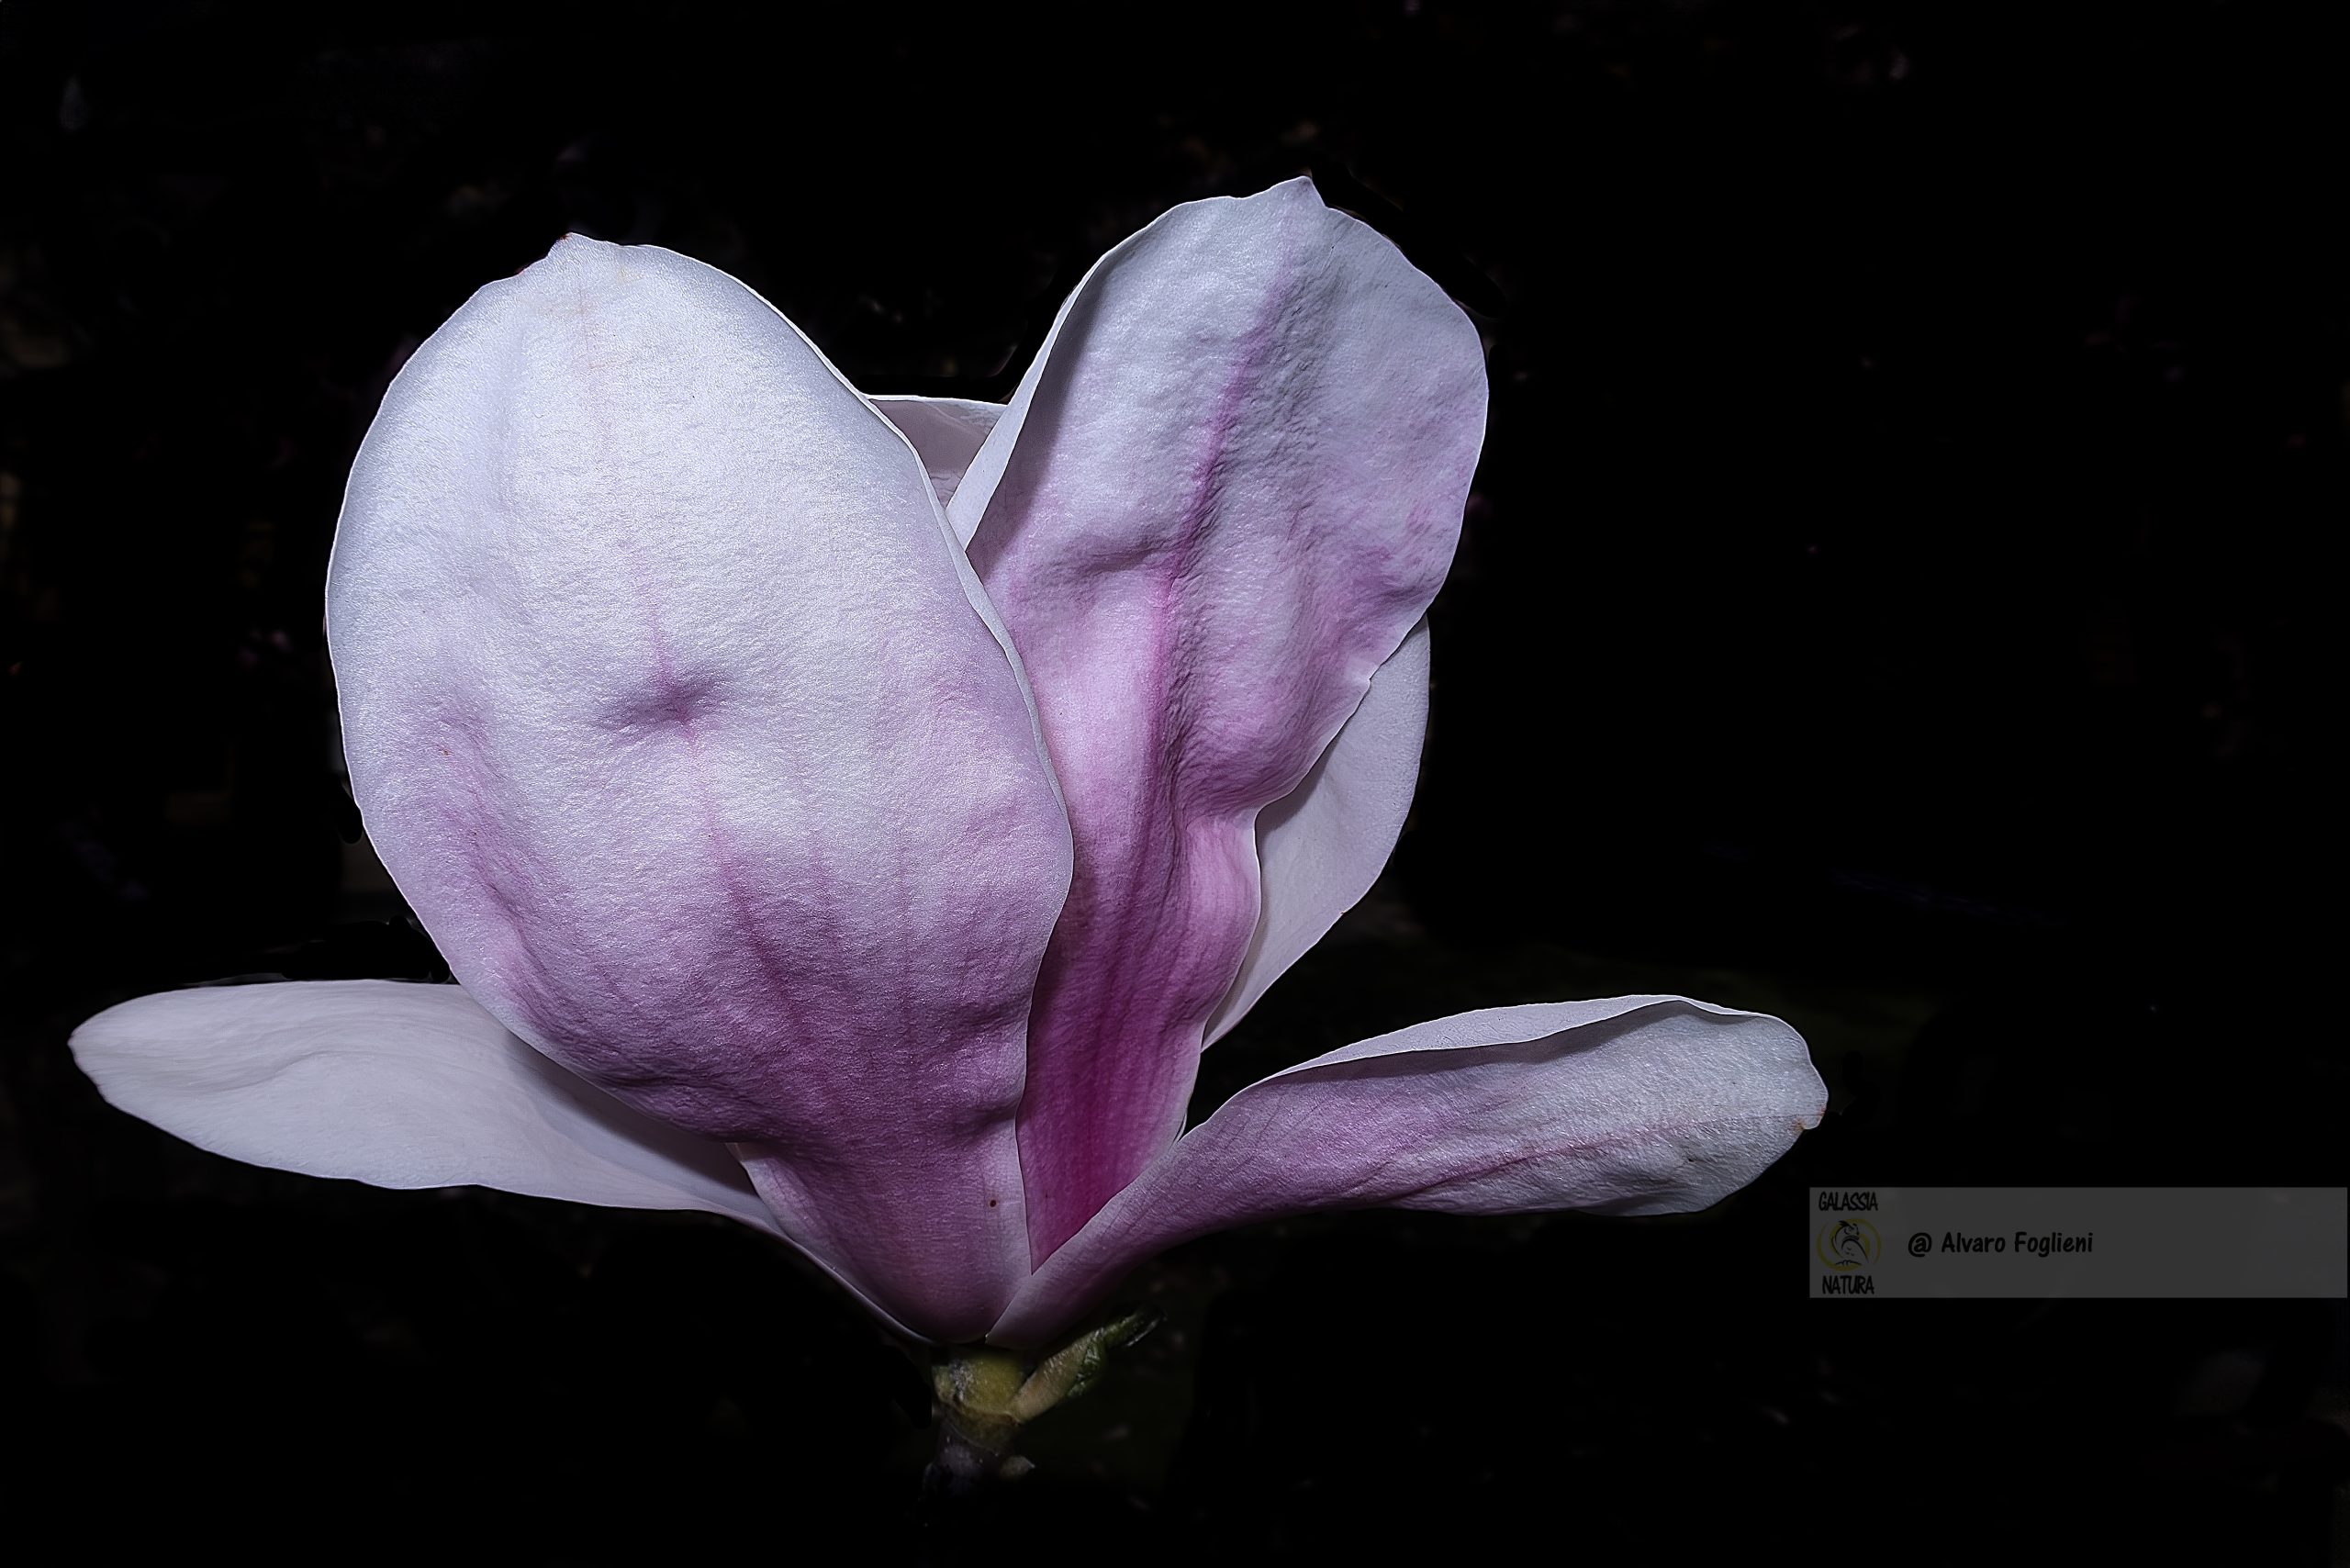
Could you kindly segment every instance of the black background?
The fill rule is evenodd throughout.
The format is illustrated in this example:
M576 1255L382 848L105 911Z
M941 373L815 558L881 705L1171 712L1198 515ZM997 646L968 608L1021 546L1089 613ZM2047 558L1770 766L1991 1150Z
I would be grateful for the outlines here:
M643 1551L1158 1556L1529 1539L1541 1555L1856 1550L1918 1562L2089 1550L2320 1562L2341 1522L2349 1398L2338 1303L1809 1303L1795 1249L1807 1183L2339 1183L2344 1059L2325 1000L2333 852L2312 758L2333 581L2314 542L2343 517L2345 379L2342 51L2278 8L1609 5L1094 10L1061 26L867 6L768 26L705 7L322 6L301 22L229 5L9 5L0 25L0 653L7 738L0 1127L0 1401L23 1451L0 1471L6 1537L408 1557L440 1546L567 1562ZM1491 344L1492 425L1458 566L1437 606L1433 726L1416 813L1382 889L1205 1060L1199 1110L1266 1070L1350 1039L1472 1005L1662 990L1780 1013L1804 1029L1834 1093L1830 1120L1755 1187L1705 1216L1657 1222L1338 1215L1194 1243L1135 1282L1170 1316L1106 1388L1038 1426L1030 1481L945 1514L920 1508L922 1374L813 1273L725 1221L315 1182L211 1159L103 1106L63 1047L80 1018L141 991L241 974L432 976L437 962L364 853L337 777L319 598L342 476L390 371L476 287L532 261L565 230L676 247L744 277L868 389L1002 397L1084 265L1169 205L1310 171L1475 309Z

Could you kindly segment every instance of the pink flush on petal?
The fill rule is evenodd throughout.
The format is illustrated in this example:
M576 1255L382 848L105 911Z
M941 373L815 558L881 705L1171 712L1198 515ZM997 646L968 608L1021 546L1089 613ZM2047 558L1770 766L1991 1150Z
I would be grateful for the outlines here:
M1433 596L1449 564L1483 426L1484 386L1478 334L1458 307L1371 230L1326 208L1302 180L1246 200L1182 207L1117 249L1090 274L987 446L1009 448L970 553L1028 670L1076 838L1075 876L1038 983L1020 1131L1033 1259L1047 1257L1180 1132L1205 1025L1234 983L1260 913L1256 816L1304 780Z
M1044 1349L1152 1253L1227 1224L1375 1203L1483 1213L1576 1206L1650 1214L1705 1206L1753 1178L1819 1117L1826 1093L1798 1036L1777 1020L1667 996L1494 1009L1416 1025L1277 1073L1184 1133L1198 1057L1371 882L1409 805L1430 683L1426 610L1449 566L1484 426L1486 386L1476 330L1395 248L1297 183L1176 208L1096 265L1007 405L860 395L780 315L733 279L670 252L576 240L466 303L395 379L355 465L329 573L330 636L354 791L375 846L462 983L247 985L134 999L84 1024L73 1048L111 1103L230 1157L395 1187L476 1182L584 1202L723 1213L797 1246L897 1330L933 1340ZM1019 1418L1025 1384L1001 1409L959 1386L941 1401L976 1421Z
M518 278L483 290L403 369L357 461L330 572L330 628L357 799L379 851L469 992L518 1035L635 1107L702 1137L735 1143L785 1229L901 1321L957 1338L982 1333L1026 1269L1015 1125L1033 980L1067 875L1067 830L1021 686L925 477L902 440L768 305L726 275L669 252L571 240Z

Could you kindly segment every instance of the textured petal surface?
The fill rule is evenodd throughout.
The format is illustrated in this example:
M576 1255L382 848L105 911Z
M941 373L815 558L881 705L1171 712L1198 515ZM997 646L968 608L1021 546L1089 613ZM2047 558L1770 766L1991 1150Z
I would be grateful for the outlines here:
M890 395L874 397L871 401L911 442L923 462L942 507L948 504L984 441L1006 409L1004 405L967 399Z
M1371 890L1396 844L1415 794L1427 722L1430 669L1428 627L1424 620L1373 677L1367 694L1302 786L1258 815L1257 834L1261 890L1259 923L1239 975L1205 1027L1204 1040L1211 1044L1236 1025L1266 990Z
M1016 1144L1028 997L1067 878L1068 834L1024 688L911 446L769 306L727 275L668 252L570 239L519 277L482 289L397 377L356 463L330 568L329 625L354 791L376 848L468 990L518 1035L636 1106L704 1137L736 1141L789 1235L901 1322L945 1338L982 1330L1025 1267Z
M71 1040L76 1059L110 1103L214 1153L260 1165L396 1188L471 1185L616 1207L694 1209L726 1215L774 1233L776 1223L724 1147L688 1135L628 1107L522 1043L456 986L354 980L226 986L154 994L119 1004L82 1025Z
M1572 1208L1635 1215L1702 1209L1753 1179L1820 1118L1827 1093L1798 1034L1780 1020L1667 996L1489 1009L1427 1023L1332 1052L1243 1090L1161 1157L1032 1277L991 1337L1010 1345L1034 1344L1088 1310L1135 1264L1177 1243L1231 1226L1316 1209L1391 1206L1490 1214Z
M1204 1043L1213 1043L1236 1025L1268 988L1367 893L1387 863L1410 811L1426 730L1430 672L1428 628L1424 619L1373 676L1364 699L1303 784L1258 815L1256 833L1261 887L1259 923L1240 973L1204 1029ZM1005 405L909 395L874 397L873 401L915 444L943 503L950 502Z
M1432 598L1449 565L1483 430L1485 394L1480 340L1461 311L1375 231L1327 207L1299 180L1250 198L1187 204L1121 245L1090 272L958 487L949 508L1029 672L1078 844L1075 879L1039 983L1020 1136L1035 1256L1047 1255L1179 1132L1205 1025L1235 984L1259 920L1256 814L1298 789Z

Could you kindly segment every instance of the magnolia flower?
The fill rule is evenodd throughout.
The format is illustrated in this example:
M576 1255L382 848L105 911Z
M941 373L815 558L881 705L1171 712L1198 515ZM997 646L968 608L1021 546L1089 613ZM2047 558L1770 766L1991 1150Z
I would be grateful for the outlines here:
M600 1204L711 1211L782 1237L910 1337L1036 1349L1083 1316L1141 1260L1217 1228L1316 1209L1692 1211L1748 1182L1818 1120L1825 1089L1784 1022L1668 995L1503 1007L1415 1025L1274 1073L1183 1131L1198 1058L1370 887L1396 839L1412 793L1429 692L1428 606L1452 558L1486 410L1480 338L1463 313L1373 230L1326 207L1302 179L1251 197L1182 205L1112 251L1084 279L1008 405L861 395L772 307L729 275L666 250L565 239L538 264L477 293L400 371L355 461L328 577L328 624L352 788L375 846L460 983L320 982L200 988L129 1001L82 1026L73 1049L113 1104L230 1158L397 1188L473 1183Z

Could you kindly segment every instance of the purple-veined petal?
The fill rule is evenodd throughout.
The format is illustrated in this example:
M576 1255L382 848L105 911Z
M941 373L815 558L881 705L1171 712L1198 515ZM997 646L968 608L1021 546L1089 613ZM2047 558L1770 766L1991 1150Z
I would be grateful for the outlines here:
M1372 887L1393 848L1413 801L1427 722L1429 683L1429 632L1424 619L1373 676L1366 695L1302 786L1259 814L1256 827L1261 890L1259 922L1240 973L1204 1028L1204 1043L1212 1043L1235 1026L1267 989Z
M1203 1043L1212 1044L1237 1025L1264 991L1367 893L1386 864L1409 813L1426 729L1429 685L1429 633L1425 618L1373 676L1362 700L1303 784L1258 815L1256 834L1261 890L1259 919L1241 971L1205 1027ZM981 443L1005 409L1004 404L895 394L871 399L916 445L942 502L951 502Z
M1028 1280L990 1337L1004 1344L1033 1345L1093 1307L1134 1265L1170 1247L1221 1228L1318 1209L1388 1206L1487 1214L1575 1208L1630 1215L1703 1209L1756 1177L1821 1116L1827 1093L1798 1034L1781 1020L1678 998L1648 996L1488 1009L1423 1024L1328 1053L1244 1089L1158 1159Z
M901 395L878 395L869 401L906 436L922 460L941 505L946 507L989 432L1006 409L1004 405L968 399Z
M329 626L355 795L378 852L469 991L522 1038L639 1108L699 1136L733 1141L789 1236L903 1325L947 1339L983 1330L1026 1267L1015 1126L1033 980L1068 877L1068 831L1018 669L910 444L767 304L729 276L669 252L570 239L516 278L485 287L413 356L391 387L356 461L330 566Z
M1326 208L1302 179L1254 196L1181 206L1111 252L1088 274L962 480L949 510L1027 667L1077 841L1076 874L1039 982L1020 1135L1034 1256L1044 1259L1179 1132L1206 1023L1236 982L1259 920L1256 814L1299 787L1434 595L1450 563L1484 421L1485 386L1478 333L1442 291L1368 226Z
M522 1043L457 986L353 980L218 986L147 995L115 1006L80 1025L71 1040L75 1058L109 1103L211 1152L259 1165L400 1189L470 1185L615 1207L692 1209L724 1215L776 1234L776 1222L726 1148L638 1113Z

